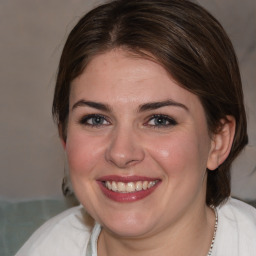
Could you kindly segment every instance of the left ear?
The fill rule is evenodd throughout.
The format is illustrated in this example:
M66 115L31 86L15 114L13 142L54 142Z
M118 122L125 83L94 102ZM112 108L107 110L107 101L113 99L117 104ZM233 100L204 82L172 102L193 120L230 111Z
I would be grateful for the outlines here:
M207 164L207 168L210 170L214 170L218 168L218 166L222 164L228 156L230 152L232 145L234 137L236 124L235 119L233 116L226 116L226 119L222 119L220 120L221 126L219 130L216 134L213 134L213 137L211 141L211 147L208 158Z

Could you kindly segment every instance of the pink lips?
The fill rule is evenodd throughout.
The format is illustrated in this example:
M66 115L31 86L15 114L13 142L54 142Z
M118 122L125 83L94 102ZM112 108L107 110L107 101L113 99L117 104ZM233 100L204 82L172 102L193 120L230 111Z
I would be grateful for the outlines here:
M98 179L97 181L104 195L110 199L119 202L132 202L140 200L148 196L157 188L160 183L160 179L156 178L152 178L139 176L123 176L111 175L109 176L105 176ZM134 192L124 193L119 192L115 192L106 188L104 182L107 181L123 182L124 183L140 181L156 181L154 180L158 180L157 184L152 187L147 189L148 190L143 190Z

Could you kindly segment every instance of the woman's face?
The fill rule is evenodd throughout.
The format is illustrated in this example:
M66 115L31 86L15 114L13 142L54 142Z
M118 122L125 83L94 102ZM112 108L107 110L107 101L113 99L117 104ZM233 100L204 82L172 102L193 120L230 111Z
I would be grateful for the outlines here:
M77 197L94 219L103 225L105 229L121 236L127 236L140 237L164 230L180 220L192 218L193 214L200 207L205 207L206 181L206 168L210 160L212 143L208 133L204 110L197 96L182 88L174 81L160 65L146 59L133 57L123 50L115 50L95 57L88 65L82 75L73 81L70 96L70 106L67 133L67 140L65 146L68 158L72 183Z

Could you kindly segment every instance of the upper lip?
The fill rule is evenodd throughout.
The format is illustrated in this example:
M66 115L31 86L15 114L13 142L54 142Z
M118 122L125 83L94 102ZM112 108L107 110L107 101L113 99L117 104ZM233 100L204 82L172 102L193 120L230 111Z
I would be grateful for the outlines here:
M138 175L131 176L127 176L111 175L107 175L109 176L104 176L97 179L98 181L102 182L107 181L124 182L124 183L140 181L153 181L160 180L159 178L155 178L143 176L136 176Z

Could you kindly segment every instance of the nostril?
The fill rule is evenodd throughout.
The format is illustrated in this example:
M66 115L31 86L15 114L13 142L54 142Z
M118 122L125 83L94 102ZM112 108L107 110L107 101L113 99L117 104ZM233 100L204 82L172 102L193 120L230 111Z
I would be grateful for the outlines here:
M120 168L126 168L136 164L143 160L144 156L144 152L142 147L141 146L141 145L135 136L136 136L135 131L127 131L127 129L123 129L119 128L118 132L117 129L113 135L112 140L108 147L107 146L105 157L107 161L108 162Z

